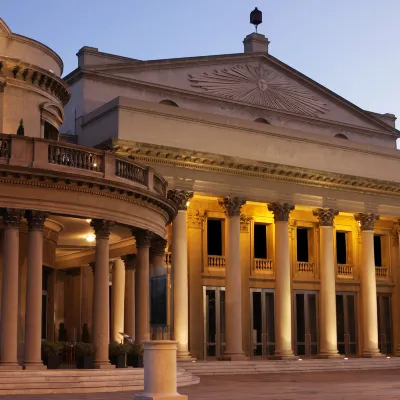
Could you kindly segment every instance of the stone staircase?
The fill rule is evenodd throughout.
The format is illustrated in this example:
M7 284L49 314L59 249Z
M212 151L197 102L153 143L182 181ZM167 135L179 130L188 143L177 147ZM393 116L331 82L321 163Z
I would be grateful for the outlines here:
M143 390L144 380L144 370L137 368L129 368L125 369L95 370L81 370L73 369L65 370L61 369L57 370L27 371L0 371L0 395L35 394L78 393L113 392ZM177 381L178 387L196 384L201 380L190 373L179 367L177 374Z
M376 358L352 358L346 359L342 357L335 359L314 359L290 360L275 361L277 360L243 361L238 361L234 362L228 361L216 361L178 362L179 366L197 376L212 375L257 374L288 373L332 371L363 370L390 369L400 369L400 358L383 356Z

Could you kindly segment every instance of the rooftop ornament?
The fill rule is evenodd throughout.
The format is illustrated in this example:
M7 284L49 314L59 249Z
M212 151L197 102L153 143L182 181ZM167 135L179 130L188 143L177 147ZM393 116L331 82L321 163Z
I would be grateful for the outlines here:
M254 25L255 26L256 34L257 32L258 25L262 23L262 12L256 7L250 14L250 23Z

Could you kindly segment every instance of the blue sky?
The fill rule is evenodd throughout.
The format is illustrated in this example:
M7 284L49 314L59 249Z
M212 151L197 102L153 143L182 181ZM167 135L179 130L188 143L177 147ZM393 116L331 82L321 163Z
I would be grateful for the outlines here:
M249 22L249 12L256 6L263 11L264 22L258 30L269 38L271 54L361 107L375 112L388 112L400 115L400 54L399 50L400 32L400 0L272 0L266 1L244 0L204 0L198 1L168 0L113 0L110 7L103 7L99 0L70 0L62 3L46 0L34 5L26 0L20 0L17 6L13 1L2 1L1 16L14 32L37 39L57 51L64 61L66 74L77 66L76 53L84 45L97 47L102 51L140 59L155 59L243 52L242 40L253 29Z

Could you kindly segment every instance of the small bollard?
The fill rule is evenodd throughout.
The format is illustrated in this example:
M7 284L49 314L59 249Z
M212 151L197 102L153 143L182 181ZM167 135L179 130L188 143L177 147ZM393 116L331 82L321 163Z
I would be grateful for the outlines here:
M144 392L134 396L134 400L188 400L187 396L178 394L177 389L177 364L176 360L177 354L177 341L159 340L154 341L143 341L144 351Z

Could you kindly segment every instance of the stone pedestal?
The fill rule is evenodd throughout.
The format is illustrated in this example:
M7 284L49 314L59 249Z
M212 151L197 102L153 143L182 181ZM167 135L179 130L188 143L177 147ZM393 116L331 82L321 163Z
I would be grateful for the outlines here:
M134 396L134 400L185 400L189 397L180 395L177 392L177 342L175 341L143 341L144 351L144 392Z

